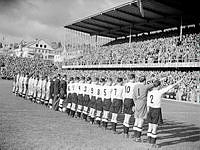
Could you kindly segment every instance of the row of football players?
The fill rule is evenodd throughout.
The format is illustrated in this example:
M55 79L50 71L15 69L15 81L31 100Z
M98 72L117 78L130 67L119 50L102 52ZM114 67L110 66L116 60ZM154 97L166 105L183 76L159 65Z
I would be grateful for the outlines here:
M31 99L36 102L42 102L46 104L48 104L50 96L50 84L51 84L50 80L51 79L46 76L45 77L39 76L31 76L31 77L27 74L18 74L14 77L13 88L13 93L17 93L16 94L25 98Z
M112 129L114 133L116 133L117 119L118 115L122 110L124 114L124 119L123 123L124 129L124 135L128 138L130 123L129 125L130 118L134 111L134 116L135 120L133 129L134 131L135 141L140 142L143 124L145 119L147 119L149 126L147 135L149 143L153 146L157 146L156 144L157 134L157 130L158 124L162 123L161 104L161 98L162 94L166 92L181 81L162 89L160 88L161 83L160 80L156 80L151 84L147 85L145 76L141 76L138 82L136 82L134 73L128 76L128 83L123 83L123 78L118 78L116 82L113 82L111 78L106 79L102 78L95 78L91 79L90 77L86 78L82 77L81 78L77 77L75 79L71 77L67 83L65 75L61 80L60 75L52 81L46 78L42 79L34 78L36 79L31 78L26 80L26 75L23 80L19 78L15 85L18 85L19 92L18 93L23 95L27 95L28 98L39 103L49 104L50 108L51 108L53 104L53 109L65 112L72 117L76 116L80 118L81 117L86 120L89 119L92 124L96 121L99 126L102 125L106 130L109 119L109 113L111 113L111 119ZM20 83L24 84L24 90L20 90L21 88Z

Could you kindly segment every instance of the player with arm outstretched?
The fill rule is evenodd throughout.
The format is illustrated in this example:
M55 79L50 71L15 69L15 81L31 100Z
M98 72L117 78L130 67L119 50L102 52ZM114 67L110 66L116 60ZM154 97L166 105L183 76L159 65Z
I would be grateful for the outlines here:
M158 125L163 123L161 109L161 101L162 95L171 89L182 81L182 79L177 82L164 88L161 88L161 84L160 80L158 80L154 81L154 88L148 93L147 98L147 107L148 113L147 117L148 125L149 126L148 129L147 135L148 141L151 145L153 147L160 147L156 144L157 134L157 129Z

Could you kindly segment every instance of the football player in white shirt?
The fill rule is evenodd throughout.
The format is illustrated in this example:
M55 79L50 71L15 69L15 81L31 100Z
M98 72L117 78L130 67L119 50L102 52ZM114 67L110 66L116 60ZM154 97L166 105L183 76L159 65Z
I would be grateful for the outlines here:
M99 78L93 78L93 80L90 86L89 85L90 89L90 100L89 105L88 103L90 109L89 112L89 116L88 114L90 121L90 123L93 124L94 122L95 115L96 101L97 89L96 85L100 84L99 83Z
M148 140L152 147L160 147L156 144L157 134L157 129L158 125L163 123L161 109L161 101L162 95L171 89L176 85L179 84L182 80L182 79L177 82L173 84L161 89L161 81L159 80L154 81L154 89L153 87L152 91L148 92L147 99L147 107L148 113L147 117L148 125L149 125L147 134Z
M25 98L28 90L28 82L29 78L28 75L29 77L28 73L27 73L24 78L23 83L23 88L22 97Z
M15 95L18 95L19 87L19 83L20 73L18 73L16 77L16 84Z
M32 100L33 96L33 86L34 76L33 74L29 80L28 85L28 96L29 100Z
M12 92L15 93L16 88L16 84L17 74L15 72L13 80L13 87Z
M51 82L50 81L50 77L49 76L45 79L46 81L46 85L45 90L46 88L45 93L45 105L47 106L49 102L50 96L50 86Z
M103 87L105 83L105 79L103 78L100 79L100 84L95 87L97 87L97 91L96 95L97 93L96 98L96 120L95 118L97 125L98 123L99 128L101 124L101 114L103 110L103 100L102 102L103 98Z
M28 85L27 98L29 101L31 99L31 95L32 87L32 81L33 79L31 75L28 81Z
M75 81L72 85L72 93L73 91L72 95L72 99L71 112L70 113L73 118L75 115L77 105L78 99L78 94L77 96L78 89L78 85L80 78L79 77L75 77Z
M81 77L81 79L78 84L78 89L77 93L78 95L77 110L77 117L80 118L81 118L81 116L83 105L84 91L85 77Z
M35 103L36 102L37 94L37 85L39 80L39 76L37 75L36 74L33 84L33 100L31 100Z
M41 92L41 103L44 104L45 102L46 88L47 80L47 76L44 76L43 81L42 79Z
M72 96L73 92L72 85L74 83L74 79L75 78L71 77L70 78L67 85L67 92L66 105L66 112L68 115L69 117L70 113L71 106L72 100ZM65 113L65 110L63 110L64 111ZM65 102L64 103L65 105Z
M41 74L37 85L37 103L41 103L42 87L42 77Z
M103 88L103 113L102 120L102 124L106 131L107 128L108 120L108 118L109 112L111 104L112 104L111 100L112 86L113 82L111 78L108 78L106 82L102 88Z
M84 85L84 94L83 107L83 111L82 115L84 120L87 121L88 111L88 105L90 101L90 92L91 78L89 77L87 77L86 82Z
M128 82L124 84L124 88L123 103L124 101L123 105L124 107L123 112L125 115L123 123L124 133L124 135L127 139L129 136L129 126L130 128L129 122L131 115L134 112L132 111L134 104L133 98L134 96L134 89L137 84L136 82L135 84L135 74L132 74L128 75Z
M22 96L23 86L23 80L24 78L22 73L19 78L19 91L18 92L19 96Z
M123 80L122 78L118 78L117 81L116 85L113 86L113 89L111 94L111 98L112 104L110 108L110 112L112 113L111 124L112 122L112 131L115 133L113 134L117 133L116 130L117 122L118 112L119 114L122 107L123 99L124 86L123 85Z

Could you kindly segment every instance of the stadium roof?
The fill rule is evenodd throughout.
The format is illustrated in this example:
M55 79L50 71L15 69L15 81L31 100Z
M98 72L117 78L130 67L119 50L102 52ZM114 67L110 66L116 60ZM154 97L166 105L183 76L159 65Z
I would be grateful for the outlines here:
M102 12L74 22L71 24L65 26L65 28L71 29L87 33L91 35L97 35L109 37L113 38L124 37L130 35L130 26L131 28L131 35L136 34L154 31L161 30L169 28L178 27L181 25L181 19L182 21L182 25L186 25L198 23L200 22L199 9L198 1L194 0L184 1L186 0L142 0L142 4L144 13L144 18L141 14L137 4L137 0L135 0L124 4Z

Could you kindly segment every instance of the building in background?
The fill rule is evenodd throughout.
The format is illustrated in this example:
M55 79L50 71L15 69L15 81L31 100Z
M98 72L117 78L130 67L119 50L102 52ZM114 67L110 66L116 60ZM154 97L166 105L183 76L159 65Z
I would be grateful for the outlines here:
M45 60L49 60L54 61L55 51L56 50L52 48L52 46L45 41L41 39L37 39L35 40L27 43L22 41L19 45L14 51L15 55L19 57L22 56L20 57L25 57L34 58L32 57L37 56Z

